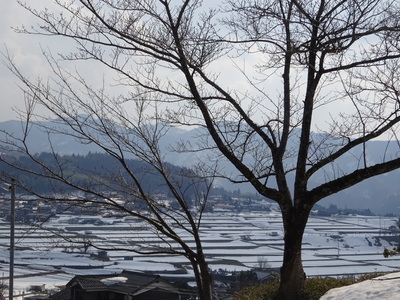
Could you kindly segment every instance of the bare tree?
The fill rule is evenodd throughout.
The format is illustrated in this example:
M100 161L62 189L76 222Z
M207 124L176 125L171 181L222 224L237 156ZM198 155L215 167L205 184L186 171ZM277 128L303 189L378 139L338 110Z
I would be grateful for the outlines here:
M72 135L82 142L98 144L103 151L113 158L111 166L99 160L95 170L77 164L68 156L61 156L54 152L40 155L30 152L26 140L29 136L27 127L22 139L9 135L9 141L3 141L1 148L10 154L2 154L1 163L18 170L15 175L19 188L39 197L50 203L60 203L67 204L65 211L73 210L96 212L104 217L131 217L144 221L150 231L154 233L155 240L150 242L128 241L121 240L121 246L112 245L100 239L51 231L57 244L61 238L69 249L79 249L86 253L90 246L98 250L127 251L149 255L159 254L178 255L188 259L193 269L198 289L198 294L201 299L212 299L212 280L201 242L200 229L203 212L207 206L207 201L212 184L211 180L204 176L200 164L196 171L178 167L163 161L159 151L158 144L161 136L168 130L165 125L151 124L128 127L118 124L117 118L110 120L96 114L75 116L67 114L57 120L70 127L40 127L49 134L49 141L57 133ZM31 178L48 178L48 184L53 186L53 193L39 191L24 179L24 173ZM86 175L88 180L76 180L76 174ZM46 229L46 219L35 226ZM136 165L139 158L141 163L139 169ZM147 180L154 180L154 184L149 184ZM22 160L15 157L23 154ZM131 159L125 156L131 154Z
M166 1L84 0L67 3L56 0L62 12L37 11L24 5L42 21L39 29L21 30L27 33L63 36L73 39L79 45L76 52L63 56L65 60L96 61L119 75L118 83L129 91L117 97L107 97L103 89L92 89L89 82L78 74L67 73L56 60L47 55L54 72L53 81L29 82L12 62L9 67L27 86L28 106L42 105L71 127L79 139L93 141L124 164L124 153L137 148L130 135L121 132L112 124L116 119L124 129L137 128L150 115L169 124L197 126L204 129L202 138L197 146L181 144L180 151L198 151L216 148L214 159L227 159L239 173L232 175L221 172L217 175L235 182L249 182L259 194L276 201L282 210L285 246L278 299L297 299L305 281L301 255L303 232L313 205L322 199L374 176L400 168L400 158L382 148L381 162L369 162L369 143L379 137L397 142L399 115L399 21L399 5L397 1L363 0L344 1L340 0L250 0L226 1L221 7L208 9L198 0ZM360 148L362 156L355 155L351 170L340 165L340 158ZM241 86L230 82L232 70L236 70L244 77ZM148 143L156 139L158 135L140 132L141 139ZM137 113L128 115L125 109L126 103L135 103ZM154 147L150 147L158 159L156 165L162 170L162 157ZM84 87L82 94L71 82L73 78ZM147 150L135 154L141 159L148 160ZM322 122L318 118L326 110L330 111ZM83 111L89 118L78 117ZM28 113L28 124L33 115ZM106 136L105 141L95 137Z
M271 266L268 262L268 258L265 256L258 256L257 259L257 268L260 270L266 270L270 268Z

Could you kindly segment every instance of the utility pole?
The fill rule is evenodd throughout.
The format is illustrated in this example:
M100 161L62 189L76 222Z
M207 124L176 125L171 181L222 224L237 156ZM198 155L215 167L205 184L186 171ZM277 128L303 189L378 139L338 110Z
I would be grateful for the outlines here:
M9 257L10 255L9 268L9 300L13 300L13 294L14 272L14 261L15 239L15 196L16 192L15 191L16 187L15 183L15 179L11 179L11 185L9 189L11 193L10 214L10 252Z

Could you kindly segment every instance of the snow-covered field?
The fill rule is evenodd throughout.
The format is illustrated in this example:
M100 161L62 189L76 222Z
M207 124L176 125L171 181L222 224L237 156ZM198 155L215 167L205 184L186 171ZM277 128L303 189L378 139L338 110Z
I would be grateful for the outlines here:
M191 275L190 264L182 257L174 257L163 255L140 255L129 251L132 247L148 242L157 243L153 233L137 220L117 218L103 220L95 225L91 222L84 222L80 224L70 224L70 219L75 218L82 220L99 219L99 217L62 215L52 219L45 224L51 231L16 224L15 274L14 285L16 294L21 294L31 285L46 284L46 288L50 289L65 285L74 275L117 272L123 269L141 271L152 271L163 274L181 271ZM386 228L396 224L396 218L356 216L336 216L334 217L311 217L304 235L303 248L303 256L305 271L308 276L336 276L400 270L400 261L398 257L384 258L382 254L384 247L392 248L400 238L389 234ZM223 212L204 215L202 230L204 248L212 269L232 271L247 270L258 266L261 260L267 260L268 265L274 268L279 268L282 262L283 240L283 229L279 213L262 214L252 213L236 214ZM0 277L8 277L9 250L9 223L0 220ZM82 244L87 239L109 248L116 247L116 251L108 251L109 262L90 258L90 253L97 253L95 249L89 248L87 253L83 253ZM80 245L61 239L60 235L69 236L75 240L82 240Z

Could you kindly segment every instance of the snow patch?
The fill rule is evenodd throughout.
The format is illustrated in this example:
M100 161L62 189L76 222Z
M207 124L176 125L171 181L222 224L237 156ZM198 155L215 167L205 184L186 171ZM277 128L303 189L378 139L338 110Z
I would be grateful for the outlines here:
M110 286L119 283L125 283L128 279L125 277L109 277L111 278L106 278L101 280L101 282L107 286Z
M339 300L343 299L350 300L371 299L390 300L399 299L400 289L400 273L393 273L351 285L343 287L332 289L325 294L325 295L321 297L321 300Z

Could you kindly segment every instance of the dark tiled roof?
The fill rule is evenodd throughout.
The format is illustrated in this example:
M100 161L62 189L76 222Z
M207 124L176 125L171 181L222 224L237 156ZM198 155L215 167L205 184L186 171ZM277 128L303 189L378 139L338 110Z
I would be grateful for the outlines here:
M106 290L129 294L133 293L150 284L157 281L161 281L166 282L157 275L153 275L135 272L128 271L124 271L120 274L100 275L77 275L68 283L68 287L77 284L84 290L89 291L102 291ZM105 284L107 283L106 279L112 279L116 277L120 278L122 277L127 279L125 280L117 281L112 284Z

